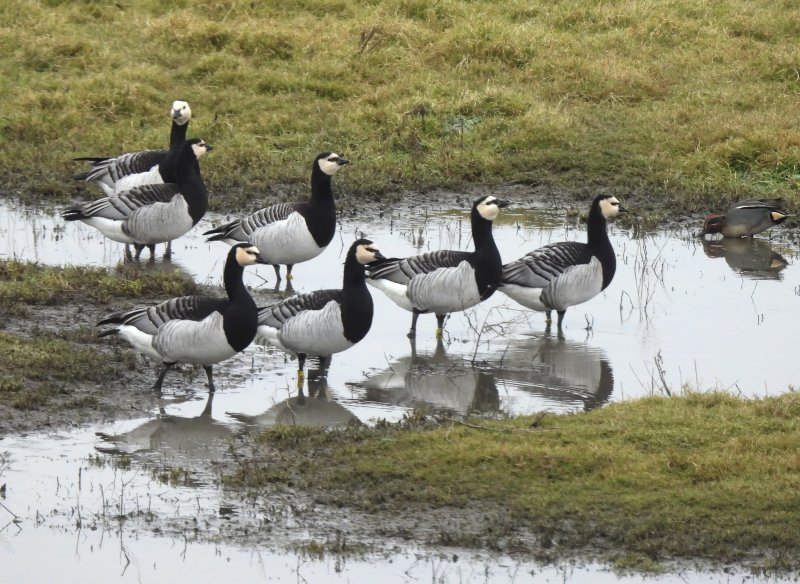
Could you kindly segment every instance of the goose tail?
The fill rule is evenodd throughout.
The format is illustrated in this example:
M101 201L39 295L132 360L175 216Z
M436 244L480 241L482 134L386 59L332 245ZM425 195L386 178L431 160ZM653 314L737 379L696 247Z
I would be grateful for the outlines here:
M62 216L64 220L69 221L73 221L80 220L88 218L87 217L80 208L74 208L73 209L69 209L62 212Z

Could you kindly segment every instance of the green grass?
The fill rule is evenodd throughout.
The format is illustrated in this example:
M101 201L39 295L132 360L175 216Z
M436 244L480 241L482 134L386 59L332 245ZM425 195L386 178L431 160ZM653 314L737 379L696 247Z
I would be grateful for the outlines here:
M116 298L133 298L197 293L197 285L187 277L178 273L142 273L133 265L120 267L113 270L102 268L78 266L50 267L28 262L0 259L0 309L9 314L24 311L24 304L62 304L69 301L105 303Z
M110 357L96 349L81 346L50 336L32 339L25 339L0 331L0 404L8 404L17 409L30 410L41 408L60 396L68 398L71 394L69 386L76 383L87 382L99 383L118 374L114 368L127 359L123 356ZM97 399L91 396L82 396L65 402L63 406L72 408L93 407L97 405Z
M189 131L217 147L202 164L216 209L250 208L306 187L309 164L317 152L331 148L354 161L336 179L341 191L352 196L379 195L400 189L537 179L565 188L609 186L685 210L716 207L725 200L750 195L784 195L797 204L800 178L800 130L795 122L800 70L796 41L800 32L800 8L796 3L734 0L700 4L692 0L549 2L542 0L437 0L250 2L224 0L198 6L190 3L9 0L0 6L0 75L6 82L0 85L0 173L9 192L65 198L81 192L68 179L78 168L72 156L106 154L167 145L169 104L178 97L190 101L195 117Z
M330 432L282 426L262 434L263 458L245 461L228 483L259 488L269 483L290 484L336 503L374 511L405 513L415 508L500 509L501 520L488 523L483 537L503 539L519 528L531 529L539 541L521 539L516 545L557 550L594 549L625 567L677 557L749 562L770 560L772 567L799 569L800 497L800 395L793 393L773 398L746 400L719 393L691 393L678 398L650 398L615 404L587 413L546 417L531 428L531 417L500 421L471 421L478 428L460 424L425 424L418 419L396 426ZM475 534L447 533L454 546Z

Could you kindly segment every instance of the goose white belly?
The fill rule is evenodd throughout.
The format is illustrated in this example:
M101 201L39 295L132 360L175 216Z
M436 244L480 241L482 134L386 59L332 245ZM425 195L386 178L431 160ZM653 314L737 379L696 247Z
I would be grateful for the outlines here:
M460 311L478 304L481 300L476 281L474 269L468 262L463 261L455 268L439 268L430 273L416 276L409 282L407 293L413 306L419 310L441 314Z
M186 200L181 194L175 194L169 203L158 202L138 209L125 220L123 230L129 236L132 242L143 243L161 243L177 239L189 231L193 225Z
M259 228L252 233L250 240L259 250L263 258L270 264L279 264L286 265L295 264L310 260L322 253L327 246L323 247L318 246L307 226L304 218L300 213L294 212L287 219L269 224Z
M119 193L141 185L158 184L163 184L164 181L160 173L159 166L156 165L147 171L140 173L126 175L118 179L114 184L114 193Z
M123 338L132 345L134 349L149 357L159 361L163 360L162 357L153 346L153 335L144 332L133 326L123 324L118 327L118 336Z
M223 327L223 315L218 312L214 312L201 321L179 320L171 320L160 327L153 339L153 346L165 362L180 362L204 365L211 365L230 358L237 353L228 343Z
M125 220L109 219L101 217L89 217L80 220L84 223L96 229L107 238L119 243L130 244L135 243L135 240L129 235L123 231Z
M520 304L530 309L538 311L544 311L551 310L542 302L541 295L544 288L529 287L512 284L504 284L498 289L502 292Z
M295 353L304 353L317 356L328 356L345 350L354 345L344 335L340 304L335 301L330 301L320 310L311 310L303 312L287 321L278 332L278 339L285 348Z
M407 295L407 285L398 283L385 279L367 279L367 284L381 291L393 302L398 306L410 312L413 311L413 305Z
M602 291L603 279L603 266L597 257L593 257L588 264L580 264L569 267L549 284L541 293L541 299L546 306L557 310L564 310L571 306L578 305L591 299Z

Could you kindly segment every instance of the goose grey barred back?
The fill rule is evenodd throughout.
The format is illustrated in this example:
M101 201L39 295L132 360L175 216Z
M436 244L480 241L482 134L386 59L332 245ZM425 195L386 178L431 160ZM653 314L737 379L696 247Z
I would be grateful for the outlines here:
M398 306L412 312L412 322L408 337L413 338L416 333L416 325L419 314L433 312L437 317L436 337L441 338L444 321L448 313L464 310L490 297L494 292L500 281L502 262L492 235L492 223L499 213L500 208L506 207L510 202L487 195L476 200L472 206L471 215L472 236L475 247L473 252L446 250L432 252L406 258L389 258L368 267L368 283L382 291Z
M186 139L187 130L192 114L188 103L182 100L173 101L171 112L172 121L169 150L147 150L128 153L113 157L80 157L73 160L90 162L93 166L90 170L76 175L74 179L97 183L108 196L141 184L158 184L162 182L176 182L170 171L174 172L174 162L181 146ZM167 158L167 165L159 173L159 167ZM173 153L173 162L169 162L168 157L169 153ZM142 174L146 175L136 179L132 178Z
M135 246L137 260L146 245L153 254L155 244L171 241L185 234L205 215L208 205L208 195L199 171L198 159L212 148L201 139L192 139L184 142L178 154L175 183L144 185L100 199L91 203L64 211L62 215L66 221L79 220L97 229L109 239L126 244L126 256L129 243Z
M178 362L202 365L206 372L210 391L215 391L212 366L245 349L254 339L258 324L258 308L242 282L243 267L263 262L257 248L249 244L238 244L229 250L224 269L224 282L227 298L204 296L187 296L174 298L153 306L115 313L100 321L98 325L116 325L112 329L102 332L100 336L119 335L140 352L163 363L163 367L153 387L155 391L160 392L166 371Z
M720 233L726 238L751 237L785 221L791 214L785 209L782 198L776 199L752 199L741 201L731 206L725 215L717 214L709 215L705 220L703 230L698 236L702 237L711 233Z
M558 312L558 325L560 329L567 308L587 301L600 293L611 283L616 269L616 257L607 233L607 220L627 211L612 195L598 195L592 202L588 218L587 243L573 242L562 242L547 245L530 252L521 258L503 266L500 290L525 307L546 312L548 324L552 309Z
M298 389L303 386L305 360L307 356L318 356L323 361L333 354L346 350L362 340L370 329L373 316L373 302L365 282L365 267L383 258L377 247L369 239L359 239L350 246L345 261L342 288L320 290L292 296L274 305L258 308L258 322L257 343L273 345L286 352L298 354Z
M241 219L234 221L203 233L210 236L207 241L222 241L231 244L241 241L250 241L261 250L266 262L274 266L276 277L280 282L280 265L287 265L287 279L291 279L291 271L294 264L310 260L322 253L333 239L336 223L336 210L331 187L331 177L349 161L332 152L325 152L318 155L313 162L311 176L311 196L308 201L295 203L281 203L269 206Z

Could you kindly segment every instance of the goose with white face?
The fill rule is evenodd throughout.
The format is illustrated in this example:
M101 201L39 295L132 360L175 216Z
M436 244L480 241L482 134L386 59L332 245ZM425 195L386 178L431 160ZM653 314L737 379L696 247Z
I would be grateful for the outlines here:
M192 114L189 104L185 101L179 100L175 100L172 105L171 116L175 124L180 125L185 125L190 121Z
M204 156L207 153L213 149L211 145L204 142L205 141L201 141L197 143L192 145L192 148L195 154L195 156L198 160Z
M345 159L335 153L331 153L326 157L318 159L318 164L320 168L326 175L331 176L335 174L342 166L349 164L349 160Z
M493 196L488 196L477 205L477 210L481 217L489 221L494 221L497 217L500 211L501 206L507 206L508 202L502 201L506 204L499 204L499 200Z
M599 204L601 212L604 218L609 219L617 216L621 212L626 212L626 211L617 198L614 196L600 200Z
M359 264L366 266L380 259L384 259L378 248L373 242L369 244L361 244L356 247L355 257Z
M265 263L257 247L252 245L248 247L240 247L236 248L236 260L239 265L243 267L261 263L261 264Z

